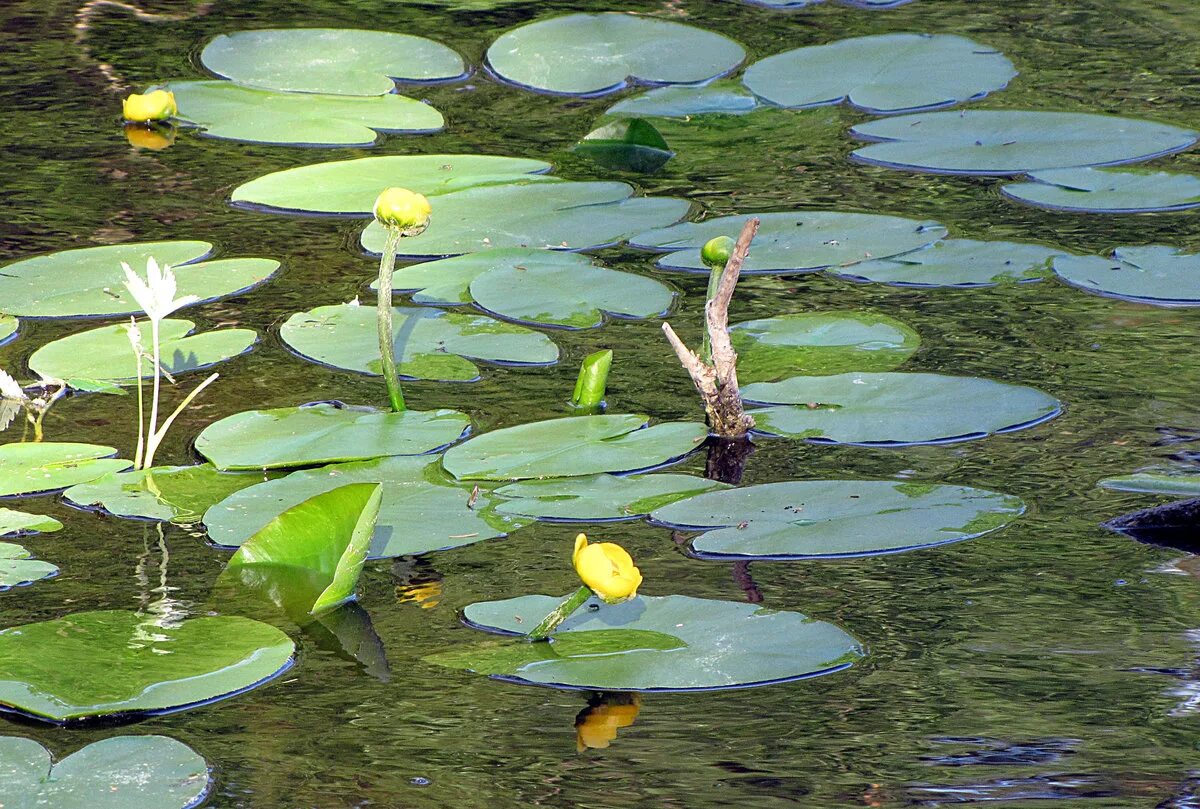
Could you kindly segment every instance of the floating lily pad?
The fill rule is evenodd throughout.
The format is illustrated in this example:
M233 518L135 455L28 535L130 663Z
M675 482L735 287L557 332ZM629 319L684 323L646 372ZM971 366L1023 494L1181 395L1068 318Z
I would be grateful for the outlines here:
M178 285L177 296L196 295L202 303L248 291L269 279L281 266L276 261L257 258L242 258L202 261L213 249L210 243L198 241L181 241L126 244L68 250L21 260L0 268L0 311L24 317L89 317L140 314L142 310L125 288L122 262L143 273L149 256L174 268Z
M451 381L472 381L479 378L479 369L470 359L516 365L548 365L557 361L558 349L548 337L532 330L479 315L455 314L427 308L397 307L394 311L395 352L399 374L405 378ZM281 338L297 353L316 362L338 368L377 375L381 372L375 308L347 304L319 307L291 316L281 329Z
M217 421L204 429L196 441L196 449L221 470L272 469L368 459L392 455L419 455L439 449L459 439L470 426L470 417L456 410L391 412L324 402L296 407L241 412Z
M89 330L50 342L33 353L28 362L31 370L43 376L69 380L78 378L118 384L136 384L139 362L133 353L127 332L127 324L122 323ZM167 373L174 375L209 367L249 351L257 341L257 333L250 329L226 328L192 335L195 325L191 320L167 319L160 323L161 366ZM152 362L144 358L141 363L142 378L149 379L153 373ZM149 335L148 326L143 333Z
M293 212L371 216L374 203L382 188L395 184L430 197L481 185L522 182L551 169L550 163L529 159L486 155L436 154L373 157L313 164L271 173L238 186L231 195L231 202Z
M0 445L0 496L28 495L53 491L97 479L109 473L123 470L132 465L129 461L109 457L117 453L114 448L94 444L78 443L42 442L38 443L13 443Z
M813 480L765 484L702 494L655 510L650 516L654 522L677 529L706 531L691 543L696 555L706 558L772 559L777 560L862 556L904 551L971 539L1003 527L1024 513L1024 505L1018 498L974 488L890 481Z
M396 88L393 79L425 82L450 80L462 77L467 68L459 54L442 44L422 37L381 31L322 28L295 28L242 31L216 37L200 53L200 62L211 72L245 86L284 92L335 94L362 96L389 94Z
M501 79L530 89L568 95L600 95L621 89L631 82L651 84L696 84L730 72L742 62L746 52L735 42L719 34L671 21L617 12L594 14L573 14L530 23L501 35L487 50L488 65Z
M726 484L689 475L664 473L659 474L620 476L603 474L561 479L528 480L510 484L495 490L496 496L504 498L495 509L502 513L555 521L585 522L636 519L666 504L707 491L727 488Z
M1185 149L1197 142L1197 132L1155 122L1105 115L1059 112L1006 110L968 110L913 114L871 121L852 127L851 134L862 139L881 142L858 148L852 156L860 162L897 169L952 174L985 175L1010 175L1052 168L1111 165L1142 161Z
M995 49L960 36L903 33L850 38L822 45L799 48L761 60L747 69L742 80L753 93L771 103L788 108L802 108L844 102L869 113L885 114L943 107L975 99L1005 87L1017 72L1010 61Z
M700 115L715 114L742 115L755 110L758 106L757 99L740 86L729 82L720 82L703 86L667 86L653 89L616 103L606 113L613 116L683 118Z
M1200 473L1171 470L1146 470L1134 474L1101 480L1099 485L1105 488L1122 491L1192 497L1200 497Z
M812 312L786 315L734 324L729 330L732 343L738 355L738 375L741 382L773 381L801 373L811 375L832 374L850 371L881 371L892 370L905 362L916 350L920 342L918 334L905 324L887 316L862 312Z
M4 314L0 314L0 346L15 338L18 329L19 323L17 318Z
M64 497L69 503L82 508L100 508L110 514L121 517L172 522L185 525L199 523L206 509L237 491L263 481L263 474L241 474L219 471L210 464L189 466L163 466L142 470L111 473L95 481L74 486L64 491Z
M240 693L264 683L290 667L295 645L277 628L246 618L234 616L201 617L177 622L121 610L79 612L57 619L0 629L0 706L40 719L56 722L96 717L159 714L187 709Z
M1025 243L982 241L962 239L950 239L937 242L925 248L888 259L863 262L845 270L831 269L831 273L857 281L875 282L904 287L987 287L1003 283L1040 281L1051 273L1051 259L1064 253L1041 245Z
M803 272L850 265L873 258L885 258L919 249L937 241L946 235L946 228L939 223L882 215L820 211L800 211L730 216L698 222L685 222L669 227L643 232L630 239L631 246L647 249L676 251L658 260L658 266L665 269L709 273L700 256L700 249L709 239L724 235L736 237L748 219L758 217L762 223L743 268L744 273L774 273Z
M673 595L664 597L641 596L615 606L592 600L563 623L547 644L521 644L547 647L547 660L517 660L506 670L496 665L495 643L442 653L425 659L440 665L471 670L483 668L498 679L563 688L603 691L687 691L741 688L789 681L844 670L864 655L860 645L839 627L789 611L768 610L754 605ZM524 634L562 600L541 594L506 600L471 604L464 609L464 621L476 628L503 634ZM574 636L594 635L595 641Z
M632 187L620 182L526 182L476 187L443 195L432 201L433 213L429 227L422 234L403 239L399 252L413 258L448 256L501 247L525 247L581 251L616 244L649 226L662 228L683 218L691 206L686 200L668 197L634 197ZM362 246L370 253L381 253L386 239L386 231L378 222L372 221L361 237Z
M282 512L314 496L351 483L383 483L382 503L369 553L370 558L407 556L468 545L490 538L502 537L523 525L520 520L492 513L492 495L482 490L472 499L472 486L455 484L441 473L436 462L420 457L391 457L369 461L340 464L299 472L240 491L206 511L204 522L212 541L219 546L238 547Z
M1136 247L1121 247L1112 251L1111 257L1062 255L1054 259L1053 268L1058 277L1072 286L1101 295L1161 306L1200 306L1200 254L1185 254L1175 247L1152 245Z
M187 746L173 739L156 735L112 737L87 745L54 764L48 750L34 740L16 737L0 737L0 776L4 784L6 809L32 809L37 806L57 809L191 809L205 801L211 787L208 765L204 759Z
M828 376L793 377L777 383L757 383L746 386L742 391L746 401L784 405L751 411L757 430L765 433L825 443L889 446L958 442L1031 427L1057 416L1061 411L1061 402L1033 388L979 378L923 373L848 373Z
M742 0L751 4L780 9L792 9L801 8L823 2L825 0ZM911 0L841 0L842 4L861 8L879 10L895 8L913 1Z
M666 422L647 428L647 416L625 414L580 416L537 421L482 434L450 449L443 457L443 467L458 479L479 480L515 480L531 478L576 476L642 470L660 466L682 457L697 448L708 437L705 425L693 422Z
M23 535L31 533L50 532L58 531L63 527L62 523L53 518L5 508L0 508L0 537L6 537Z
M628 171L640 173L652 173L663 167L675 154L661 134L653 125L638 117L610 122L585 135L583 139L572 148L575 153L583 155L600 166L615 171Z
M224 81L173 82L165 88L174 93L179 107L178 120L201 127L208 136L239 141L283 145L367 146L376 143L378 132L433 132L444 126L443 116L430 105L402 95L348 96L273 92L243 87Z
M7 590L13 587L22 586L56 575L59 571L55 565L31 558L32 554L22 546L6 542L0 542L0 591Z
M1004 185L1001 189L1002 194L1016 201L1052 210L1117 214L1173 211L1200 207L1200 178L1195 175L1138 169L1116 170L1085 168L1055 169L1029 173L1029 181Z

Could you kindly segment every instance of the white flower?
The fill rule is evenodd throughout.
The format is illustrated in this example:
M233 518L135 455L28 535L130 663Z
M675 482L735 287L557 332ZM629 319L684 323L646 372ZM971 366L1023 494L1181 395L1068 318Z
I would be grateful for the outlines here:
M0 399L9 400L17 402L23 402L29 400L20 384L17 383L14 378L2 370L0 370Z
M125 286L138 304L152 321L160 322L173 312L200 299L194 295L188 295L175 299L177 287L176 278L170 266L164 265L160 268L154 257L148 257L147 261L146 282L126 263L122 262L125 275Z

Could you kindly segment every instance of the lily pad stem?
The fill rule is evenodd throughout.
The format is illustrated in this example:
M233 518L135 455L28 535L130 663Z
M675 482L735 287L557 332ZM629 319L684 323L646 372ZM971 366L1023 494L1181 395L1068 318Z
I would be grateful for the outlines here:
M404 234L400 227L386 226L387 239L382 253L377 284L377 322L382 374L387 387L390 405L393 411L399 413L407 409L397 374L393 339L393 277L395 260L400 241Z
M584 604L592 595L591 589L586 586L582 586L574 593L568 597L546 616L526 637L531 641L538 641L546 639L557 627Z

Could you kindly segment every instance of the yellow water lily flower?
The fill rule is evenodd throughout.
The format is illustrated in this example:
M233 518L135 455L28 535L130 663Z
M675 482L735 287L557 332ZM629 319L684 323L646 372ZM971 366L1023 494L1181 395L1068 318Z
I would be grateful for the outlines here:
M424 195L400 187L391 187L386 189L378 196L374 205L374 216L383 226L400 228L407 235L415 235L425 229L429 222L432 207Z
M146 94L131 94L123 100L123 114L126 121L139 122L165 120L177 115L178 110L175 98L172 92L163 90L156 90Z
M573 564L580 578L596 595L609 604L615 604L634 598L642 581L642 576L629 554L621 547L612 543L589 544L586 535L581 533L576 538L573 556Z

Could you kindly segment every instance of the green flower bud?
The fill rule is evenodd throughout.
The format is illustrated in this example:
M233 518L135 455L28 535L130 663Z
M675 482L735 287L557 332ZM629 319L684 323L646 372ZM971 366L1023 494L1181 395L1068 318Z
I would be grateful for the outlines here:
M424 230L430 221L431 205L425 196L403 188L392 187L384 190L378 197L374 205L374 216L383 226L400 228L407 235L414 235Z
M723 268L728 261L735 246L735 240L728 236L718 236L705 243L701 250L701 258L705 265L711 268Z

